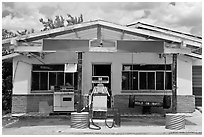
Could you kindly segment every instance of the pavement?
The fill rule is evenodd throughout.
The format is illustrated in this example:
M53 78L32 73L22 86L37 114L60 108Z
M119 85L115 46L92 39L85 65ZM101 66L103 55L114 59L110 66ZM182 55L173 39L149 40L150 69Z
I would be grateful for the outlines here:
M151 117L122 117L121 127L117 127L109 128L102 125L101 130L95 130L87 128L85 129L76 129L70 127L70 116L62 117L64 116L59 116L49 117L45 114L38 114L34 115L34 112L32 115L24 114L17 114L11 117L10 116L11 122L4 123L2 129L2 134L5 135L90 135L146 135L198 135L202 135L202 113L196 109L194 113L188 113L184 115L186 115L185 122L185 129L177 130L171 130L165 128L165 117L159 117L155 116ZM7 114L3 119L9 118Z

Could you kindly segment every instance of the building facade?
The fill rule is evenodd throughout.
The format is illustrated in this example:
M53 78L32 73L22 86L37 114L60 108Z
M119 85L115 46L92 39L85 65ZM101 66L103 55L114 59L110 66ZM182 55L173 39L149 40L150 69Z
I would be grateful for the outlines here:
M177 112L185 113L194 111L195 107L195 102L194 87L200 87L199 82L194 82L195 77L200 74L194 74L194 70L202 66L201 55L191 52L202 47L201 38L194 36L154 27L138 23L136 28L134 24L124 26L100 20L96 20L75 25L30 35L26 37L22 37L23 42L17 39L17 45L14 45L14 52L18 53L18 56L13 57L13 82L12 113L27 112L53 112L53 87L57 85L62 85L71 84L74 88L76 94L78 90L78 74L77 70L78 56L77 52L82 52L82 95L87 96L93 87L92 80L92 76L108 76L110 83L106 84L112 97L108 103L108 107L113 108L118 108L123 113L134 113L139 114L143 113L142 106L130 105L132 100L144 102L157 102L162 103L165 95L170 95L172 100L172 92L173 88L172 81L173 70L172 66L173 62L173 54L177 55L176 79L177 105ZM151 113L163 113L172 111L172 102L171 107L167 109L160 107L151 107ZM75 103L78 101L76 97ZM83 102L86 102L84 98Z

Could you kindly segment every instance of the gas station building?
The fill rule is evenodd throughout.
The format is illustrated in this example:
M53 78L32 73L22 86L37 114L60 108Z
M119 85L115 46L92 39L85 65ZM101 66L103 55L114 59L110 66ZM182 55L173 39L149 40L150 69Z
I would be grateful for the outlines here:
M171 30L164 28L138 22L127 25L122 25L102 20L93 20L95 21L84 22L79 24L31 34L13 39L7 39L2 42L3 46L13 47L14 53L3 58L4 61L12 59L13 65L13 84L12 107L12 113L33 112L54 112L54 90L55 86L60 86L67 85L71 86L74 94L78 93L79 85L78 72L79 68L78 63L79 60L78 53L82 53L81 59L82 63L81 82L81 90L83 98L83 105L87 104L85 98L93 87L92 80L92 76L109 76L109 83L104 84L108 89L111 97L108 101L108 108L118 108L122 114L127 113L142 114L144 104L153 103L151 109L151 113L163 113L172 111L172 102L170 108L166 109L157 106L156 103L162 103L165 95L170 95L172 101L172 91L174 87L172 83L176 82L176 94L177 102L176 106L177 112L186 113L193 112L197 103L202 99L202 76L201 72L202 64L202 38L197 36ZM70 95L59 96L58 100L65 109L69 105L71 111L76 110L76 106L78 98L74 95ZM137 105L133 102L145 103L142 105ZM71 106L65 102L73 101ZM71 97L71 100L63 98L63 97ZM176 68L171 65L176 62ZM173 55L176 55L176 60L174 60ZM175 79L171 78L175 75ZM173 76L173 71L176 72Z

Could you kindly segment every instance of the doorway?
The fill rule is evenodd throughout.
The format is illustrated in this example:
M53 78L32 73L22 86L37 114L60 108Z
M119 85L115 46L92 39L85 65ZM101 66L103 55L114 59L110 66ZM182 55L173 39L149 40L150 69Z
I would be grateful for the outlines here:
M109 78L109 83L105 83L104 86L106 86L108 89L108 91L110 95L110 97L108 97L108 100L107 105L109 109L111 106L111 98L112 94L111 89L111 64L93 64L92 67L92 76L108 76ZM96 85L91 85L94 86Z

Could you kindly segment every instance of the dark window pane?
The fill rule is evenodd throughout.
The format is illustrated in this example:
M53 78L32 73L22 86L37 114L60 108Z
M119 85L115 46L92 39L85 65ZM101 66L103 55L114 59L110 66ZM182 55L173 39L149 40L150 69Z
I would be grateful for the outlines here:
M140 82L140 89L146 89L147 81L146 82L147 73L145 72L141 72L139 73L140 75L139 74Z
M39 72L32 72L32 89L30 90L39 90L39 78L40 80L39 76Z
M166 79L165 83L165 87L167 90L171 90L172 88L172 73L170 72L166 72L166 77L165 81Z
M57 83L56 82L56 72L49 72L49 89L53 90L54 89L54 85L55 87Z
M138 90L138 72L133 72L133 90Z
M122 72L122 90L130 90L130 82L131 84L130 72Z
M148 75L148 89L155 89L155 73L153 72L149 72L147 73Z
M74 89L77 90L78 88L78 73L76 73L78 72L74 73Z
M33 70L38 71L64 71L64 65L33 65Z
M162 64L158 65L135 65L133 66L133 70L165 70L165 65L160 65ZM166 65L166 70L171 70L171 65Z
M164 88L164 72L156 72L156 90L163 90Z
M123 65L123 69L124 71L128 71L132 70L132 65Z
M65 85L69 85L74 86L73 83L73 73L65 73Z
M48 90L48 72L40 72L40 90Z
M57 72L57 85L60 86L64 85L64 73L62 72Z

